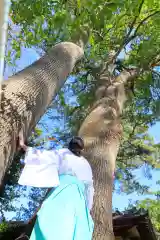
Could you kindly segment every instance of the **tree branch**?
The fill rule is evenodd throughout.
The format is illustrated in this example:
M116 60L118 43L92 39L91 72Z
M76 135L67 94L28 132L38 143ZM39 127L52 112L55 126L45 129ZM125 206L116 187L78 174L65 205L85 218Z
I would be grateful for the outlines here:
M141 12L142 7L144 2L144 0L142 0L142 2L140 4L139 8L138 13L135 17L132 23L131 24L130 29L123 42L123 45L125 45L125 43L128 39L133 29L137 19Z
M160 52L157 54L156 55L153 60L150 64L150 67L153 68L160 65Z
M125 39L119 49L116 53L112 59L112 61L116 59L119 54L126 45L135 38L137 37L137 33L139 29L143 24L146 21L153 16L159 13L160 13L160 11L157 11L152 13L146 17L140 22L135 30L134 34L133 35L129 37L129 36L131 33L134 27L134 25L136 22L136 20L139 15L135 17L132 23L129 31L126 37L125 38ZM139 12L141 9L143 4L142 2L144 1L142 1L140 6L139 8Z
M143 4L144 4L144 0L142 0L140 4L138 9L138 13L134 18L129 28L129 30L127 34L124 39L124 40L121 45L119 49L116 53L114 57L115 60L117 57L124 47L125 46L128 44L128 40L130 35L134 28L134 26L139 15L140 15Z
M157 14L158 13L160 13L160 11L157 11L149 15L142 20L137 27L135 31L135 34L133 35L135 35L143 23L151 17Z
M144 18L138 25L133 36L132 36L128 39L128 43L127 44L137 36L137 33L139 29L143 24L143 23L153 16L159 13L160 13L160 11L157 11L153 13Z

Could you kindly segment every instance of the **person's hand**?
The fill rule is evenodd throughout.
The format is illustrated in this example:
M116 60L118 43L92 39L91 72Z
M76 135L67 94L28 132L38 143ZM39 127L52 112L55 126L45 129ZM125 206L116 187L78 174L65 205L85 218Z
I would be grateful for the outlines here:
M25 151L27 150L27 146L25 145L23 132L22 129L19 133L19 147Z
M24 144L24 139L23 132L22 129L19 133L19 146L21 147L26 144Z
M24 233L22 233L19 237L14 240L28 240L30 238Z

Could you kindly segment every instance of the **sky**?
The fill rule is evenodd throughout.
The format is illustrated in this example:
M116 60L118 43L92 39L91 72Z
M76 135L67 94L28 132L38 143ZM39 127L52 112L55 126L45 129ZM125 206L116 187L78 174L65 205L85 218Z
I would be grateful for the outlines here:
M5 79L6 79L14 73L19 71L23 69L38 59L39 59L39 55L35 50L22 48L22 52L21 57L17 62L17 67L15 68L7 66L5 73ZM121 194L115 193L113 195L113 208L117 208L121 211L122 211L127 207L130 200L133 202L137 200L141 200L147 197L146 195L144 196L138 196L134 193L129 195L123 194L121 191ZM153 171L153 176L152 180L148 180L148 179L144 177L144 173L142 168L140 168L133 172L135 174L138 181L142 184L148 185L153 190L158 190L156 185L156 181L160 180L160 176L159 171ZM156 143L160 142L160 122L159 122L149 129L150 134L154 137ZM27 202L24 199L20 201L20 205L23 201L23 203ZM8 218L12 217L9 213Z

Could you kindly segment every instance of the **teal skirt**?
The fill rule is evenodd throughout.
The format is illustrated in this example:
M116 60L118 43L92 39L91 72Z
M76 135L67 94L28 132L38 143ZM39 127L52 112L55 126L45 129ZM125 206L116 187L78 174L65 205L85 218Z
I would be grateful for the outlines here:
M46 199L43 203L42 206L37 215L37 219L33 230L31 235L30 240L91 240L92 238L93 229L94 225L90 214L86 204L85 195L85 188L83 183L79 181L76 177L68 175L61 175L60 178L60 186L50 192Z

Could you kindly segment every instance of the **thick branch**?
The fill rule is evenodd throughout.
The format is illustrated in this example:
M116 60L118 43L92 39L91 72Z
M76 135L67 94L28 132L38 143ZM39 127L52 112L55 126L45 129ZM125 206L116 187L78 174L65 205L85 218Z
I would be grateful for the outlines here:
M96 108L98 109L99 107L102 108L105 113L104 114L111 110L109 110L111 107L117 119L119 117L122 111L123 107L123 105L126 99L125 92L125 88L124 86L126 82L131 80L135 78L138 75L139 71L138 69L131 69L129 70L124 70L120 75L116 77L112 85L110 85L106 90L105 85L103 89L100 85L100 89L102 98L98 99L95 99L95 102L92 107L89 114L81 126L80 132L87 136L92 135L93 135L94 129L97 129L96 124L95 125L94 120L95 118L95 122L97 118L98 117L99 121L104 121L104 118L99 116L95 117L96 118L92 117L89 116L93 114L96 116ZM87 118L91 119L93 120L88 122ZM99 129L96 136L96 133L94 137L98 136ZM110 118L112 118L110 114L109 119L112 121ZM85 128L85 126L87 122L87 126ZM105 115L105 119L106 117L108 115ZM99 91L99 89L96 90Z
M102 94L101 93L102 98L95 101L95 103L92 108L90 112L83 122L79 131L79 135L84 139L85 143L85 150L84 154L90 162L92 167L94 177L95 191L95 198L93 211L93 215L95 223L95 228L94 235L93 239L99 240L100 239L112 239L112 192L113 174L115 170L115 164L117 155L119 148L122 131L122 127L120 121L120 116L122 112L124 103L126 99L125 92L124 84L129 81L136 77L138 73L137 69L132 70L128 71L124 70L113 82L113 84L106 88L101 86Z
M18 134L21 128L23 128L26 139L30 135L32 130L35 126L41 117L45 112L47 108L60 89L64 83L66 78L71 72L75 64L83 55L83 49L72 43L67 42L58 44L47 54L29 67L15 75L9 78L9 80L3 82L2 89L3 89L1 109L0 116L0 183L4 175L4 174L13 159L14 154L17 149L16 143L17 143Z
M87 26L85 27L84 25L83 29L79 29L79 31L75 30L77 31L75 32L74 33L71 37L71 41L75 43L77 45L83 49L84 49L86 44L87 44L90 32L89 31L88 27Z

